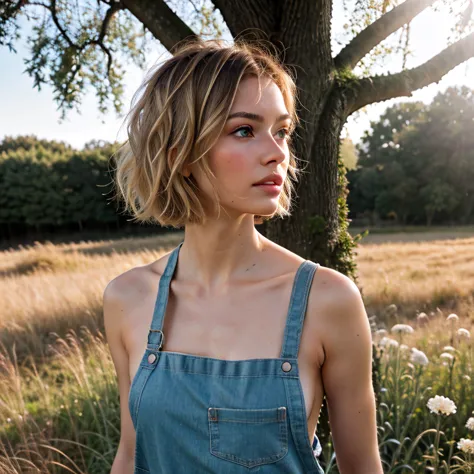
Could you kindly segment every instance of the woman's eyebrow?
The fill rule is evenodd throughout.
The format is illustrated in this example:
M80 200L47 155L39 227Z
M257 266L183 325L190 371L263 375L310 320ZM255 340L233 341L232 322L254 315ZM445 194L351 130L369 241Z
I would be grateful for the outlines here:
M241 111L243 112L237 112L233 113L228 116L227 120L238 117L245 118L256 121L260 122L264 122L264 117L260 115L252 113ZM292 119L292 117L288 114L283 114L278 117L276 121L281 121L287 119L293 120Z

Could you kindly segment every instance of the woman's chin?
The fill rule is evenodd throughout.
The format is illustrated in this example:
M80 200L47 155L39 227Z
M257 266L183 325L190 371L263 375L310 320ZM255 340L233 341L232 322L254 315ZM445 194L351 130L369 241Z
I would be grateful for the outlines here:
M276 202L275 205L269 206L260 206L255 208L250 212L248 213L251 213L255 215L266 216L270 216L274 214L277 210L278 206Z

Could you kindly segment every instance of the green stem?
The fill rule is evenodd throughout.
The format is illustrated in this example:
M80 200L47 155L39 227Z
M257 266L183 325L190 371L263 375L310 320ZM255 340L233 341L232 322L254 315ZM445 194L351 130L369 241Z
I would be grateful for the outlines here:
M399 386L399 382L400 376L399 372L400 368L400 346L401 342L400 340L397 349L396 365L395 372L395 429L395 438L400 441L399 436L399 427L400 409Z
M437 424L436 428L435 445L434 457L435 459L433 474L437 474L438 472L439 459L438 452L440 436L441 415L437 415Z
M415 375L415 393L412 406L407 416L400 435L400 444L404 438L413 419L413 414L415 410L418 403L418 399L420 391L420 381L423 368L421 367L417 367ZM401 454L402 445L401 443L395 452L390 465L390 469L393 467L394 463L399 455Z

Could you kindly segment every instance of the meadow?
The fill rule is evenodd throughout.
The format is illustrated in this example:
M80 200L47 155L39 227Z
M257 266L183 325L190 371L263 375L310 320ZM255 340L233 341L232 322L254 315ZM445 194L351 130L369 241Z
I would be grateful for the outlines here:
M127 269L153 261L176 246L183 238L182 232L154 237L79 242L68 244L38 243L0 252L0 468L1 474L48 473L102 474L109 472L119 438L119 400L114 368L104 336L102 316L102 294L107 282ZM473 371L474 289L474 232L451 231L451 235L431 232L368 235L357 248L358 281L372 326L376 369L374 383L378 404L379 445L385 473L474 473L474 375ZM329 441L323 448L321 463L326 473L338 474L333 450Z

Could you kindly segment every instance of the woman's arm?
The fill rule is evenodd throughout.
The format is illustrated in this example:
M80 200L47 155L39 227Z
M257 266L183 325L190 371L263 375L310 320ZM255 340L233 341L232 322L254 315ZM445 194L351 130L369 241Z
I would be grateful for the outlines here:
M376 407L372 381L372 343L370 326L360 292L355 283L343 274L330 270L328 277L327 292L324 297L326 330L323 336L325 358L322 368L322 378L327 401L329 419L338 468L341 474L383 474L378 445L376 419Z
M135 433L128 407L128 397L130 388L129 365L128 355L122 341L121 331L123 314L125 310L123 302L128 284L122 280L128 277L127 272L117 277L109 283L104 291L103 298L103 306L104 322L106 337L117 374L120 402L120 440L110 474L133 474L134 470Z

